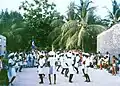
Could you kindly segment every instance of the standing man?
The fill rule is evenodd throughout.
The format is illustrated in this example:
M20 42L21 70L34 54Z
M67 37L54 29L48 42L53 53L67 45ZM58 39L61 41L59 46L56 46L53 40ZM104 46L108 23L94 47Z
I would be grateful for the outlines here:
M9 80L9 84L13 84L11 83L15 80L16 76L16 72L15 67L16 64L14 60L14 53L10 53L8 56L9 59L8 63L9 67L8 71L8 75L10 82Z
M104 57L107 57L108 59L108 65L110 65L110 55L108 51L107 51Z
M74 68L76 69L77 73L78 74L79 74L78 65L79 67L80 58L78 53L76 53L75 59L75 63Z
M85 78L86 78L85 82L90 82L90 78L88 74L88 68L90 65L90 61L89 57L88 59L89 55L87 52L86 54L85 57L86 55L85 66Z
M83 55L82 60L82 68L83 76L85 76L85 64L86 56L84 54L86 53L82 53L82 57Z
M68 75L67 75L69 71L67 61L67 54L65 53L63 53L61 58L61 62L62 68L61 74L65 74L65 77L68 77ZM64 73L64 71L65 71L65 72Z
M54 77L54 84L56 84L56 70L55 66L57 66L55 64L57 60L55 56L55 52L54 51L51 51L47 54L49 54L48 60L50 64L49 71L49 80L50 84L49 82L50 86L52 84L51 80L51 76L53 73Z
M74 62L72 57L73 57L71 52L68 52L67 55L67 60L69 71L69 82L72 83L74 81L72 81L74 73L74 67L73 66Z
M23 64L23 59L22 54L24 53L20 53L19 56L19 63L20 69L19 67L19 72L22 72Z
M40 55L39 57L38 64L39 64L38 68L38 72L40 79L40 80L39 84L43 84L44 83L43 80L43 76L44 72L43 68L45 63L45 59L43 55Z

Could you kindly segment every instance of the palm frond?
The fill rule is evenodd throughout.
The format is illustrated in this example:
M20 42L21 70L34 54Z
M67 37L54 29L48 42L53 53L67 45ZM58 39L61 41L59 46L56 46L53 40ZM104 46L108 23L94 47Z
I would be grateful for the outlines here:
M88 25L87 28L92 28L90 29L92 32L93 28L97 33L101 33L101 32L106 30L106 27L105 27L101 25L97 25L93 24L94 25Z
M56 36L58 36L61 32L61 28L60 27L56 27L55 29L54 27L54 31L53 29L48 36L48 39L52 39L52 40L56 38Z
M112 19L114 19L114 14L106 7L103 8L107 9L108 14L109 12L109 17Z
M60 34L53 42L52 44L55 45L60 42L62 35Z
M120 9L117 9L115 13L115 14L116 19L119 11L120 13ZM119 14L119 16L120 16L120 15Z
M69 43L66 43L66 48L70 48L68 47L72 48L76 48L75 47L77 43L78 37L77 39L78 34L78 30L69 40Z

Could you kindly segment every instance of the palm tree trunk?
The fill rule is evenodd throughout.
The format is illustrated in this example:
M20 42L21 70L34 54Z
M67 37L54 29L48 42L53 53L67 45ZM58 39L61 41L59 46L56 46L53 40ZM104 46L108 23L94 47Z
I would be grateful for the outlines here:
M77 45L80 46L81 44L82 38L82 34L84 30L84 27L82 26L79 32L78 37L78 41Z
M54 51L54 45L52 43L52 51Z
M82 37L82 50L84 53L84 41Z

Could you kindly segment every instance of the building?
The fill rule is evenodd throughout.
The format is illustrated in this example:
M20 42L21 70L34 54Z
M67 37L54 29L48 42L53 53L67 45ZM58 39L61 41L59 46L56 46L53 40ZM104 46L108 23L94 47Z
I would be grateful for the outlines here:
M104 54L108 51L111 55L112 56L113 55L118 56L119 53L120 55L120 24L117 24L113 26L109 29L103 32L97 36L97 53L99 51L103 54Z
M1 35L0 36L0 55L5 55L6 51L6 37Z

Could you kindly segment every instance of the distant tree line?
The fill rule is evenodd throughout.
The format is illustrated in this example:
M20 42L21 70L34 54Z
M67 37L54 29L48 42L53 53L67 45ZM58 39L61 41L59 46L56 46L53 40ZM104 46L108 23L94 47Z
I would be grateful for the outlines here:
M102 19L98 16L95 14L96 8L91 5L92 1L88 0L80 0L80 4L78 5L77 5L73 2L70 3L67 10L67 16L64 16L59 13L56 9L56 4L52 3L48 3L48 0L33 0L33 3L29 3L29 1L24 1L19 7L19 9L23 9L25 13L24 13L23 17L19 12L15 11L8 12L7 8L4 12L3 9L0 13L0 34L1 34L7 37L7 50L12 51L25 50L29 50L31 47L31 43L33 39L35 41L35 45L40 49L45 49L49 50L54 49L52 50L61 49L80 49L87 52L94 52L96 51L97 39L97 35L106 30L113 25L119 22L120 18L120 7L118 3L114 0L112 2L112 8L113 6L112 12L107 8L106 8L109 14L106 18L107 19Z

